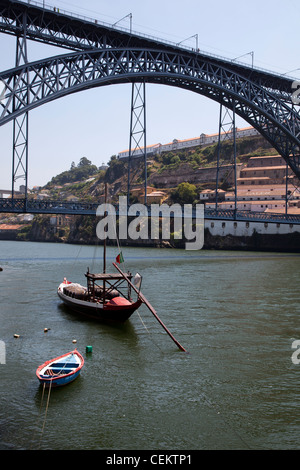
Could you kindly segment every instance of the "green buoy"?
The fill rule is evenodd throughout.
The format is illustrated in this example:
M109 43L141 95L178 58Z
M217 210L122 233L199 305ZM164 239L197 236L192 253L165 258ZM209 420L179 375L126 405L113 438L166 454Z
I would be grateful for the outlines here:
M91 353L92 351L92 346L88 345L90 346L86 346L86 351L87 353Z

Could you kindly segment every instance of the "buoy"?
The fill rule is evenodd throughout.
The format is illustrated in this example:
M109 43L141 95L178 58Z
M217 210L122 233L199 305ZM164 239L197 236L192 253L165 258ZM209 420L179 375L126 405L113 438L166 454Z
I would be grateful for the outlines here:
M93 346L90 345L86 346L86 351L87 353L91 353L92 351L92 347Z
M74 338L72 342L74 343L77 343L77 340L75 339Z

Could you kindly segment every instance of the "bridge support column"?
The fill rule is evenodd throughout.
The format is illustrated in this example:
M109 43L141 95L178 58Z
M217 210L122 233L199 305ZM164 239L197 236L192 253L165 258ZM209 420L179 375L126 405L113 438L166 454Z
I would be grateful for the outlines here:
M132 83L131 109L130 128L129 153L128 162L128 187L127 202L129 207L131 181L132 159L136 156L143 156L145 168L145 206L147 203L147 164L146 141L146 104L145 81L138 83Z
M285 214L286 218L288 216L289 202L294 199L297 199L297 197L300 191L300 180L292 174L291 173L290 168L288 162L286 164L285 186Z
M232 165L232 170L227 172L226 176L223 180L222 185L226 184L229 177L233 176L232 182L234 186L235 196L235 214L237 210L237 179L236 156L236 135L235 112L235 106L234 102L232 111L227 108L221 103L220 105L219 124L218 146L217 151L217 161L216 184L216 210L218 210L219 191L220 181L220 171L223 165L228 163ZM233 154L229 161L224 150L222 150L222 144L228 142L232 143Z
M25 207L27 201L28 179L28 111L13 121L13 144L12 167L12 199L14 199L15 185L16 181L20 178L25 179ZM24 36L17 36L16 51L16 59L15 63L16 67L28 63L27 52L26 29L25 12L23 18ZM27 100L27 86L22 99ZM16 104L14 99L13 109L15 109ZM27 85L28 83L28 76L27 78Z

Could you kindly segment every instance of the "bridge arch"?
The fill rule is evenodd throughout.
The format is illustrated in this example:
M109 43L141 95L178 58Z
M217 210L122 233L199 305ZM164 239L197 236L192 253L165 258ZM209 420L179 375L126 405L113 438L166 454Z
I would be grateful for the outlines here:
M297 176L300 177L300 115L275 93L249 79L249 77L213 62L203 56L182 52L151 49L126 48L102 49L65 54L26 64L10 70L0 73L0 79L5 85L5 98L1 102L0 126L37 107L67 95L88 89L112 84L144 81L155 84L161 84L186 89L205 96L234 110L241 117L260 132L283 157Z

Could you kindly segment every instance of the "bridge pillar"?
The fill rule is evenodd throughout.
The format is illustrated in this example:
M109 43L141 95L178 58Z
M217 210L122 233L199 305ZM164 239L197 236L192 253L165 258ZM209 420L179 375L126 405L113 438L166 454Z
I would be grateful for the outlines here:
M227 108L221 103L220 105L219 124L218 146L217 149L217 162L216 185L216 210L218 210L218 204L219 194L218 194L220 183L220 170L225 163L228 164L228 160L225 155L224 150L222 152L222 144L223 144L229 141L232 143L233 149L233 155L229 162L231 163L232 167L232 171L228 171L226 176L224 180L223 179L223 184L227 182L228 178L233 174L233 182L235 194L235 214L237 210L237 179L236 156L236 134L235 111L235 103L233 103L233 107L232 111Z
M27 112L13 120L13 145L12 168L12 199L14 199L15 183L19 178L23 178L25 181L25 202L27 201L28 173L28 112ZM16 58L15 63L16 67L28 63L27 51L26 28L26 12L23 15L23 30L24 32L22 36L17 36L16 49ZM23 99L27 101L27 85L24 94ZM16 98L14 96L13 109L15 111L15 102ZM28 83L28 76L27 81Z
M145 81L138 83L132 82L131 108L130 129L129 151L128 164L128 183L127 202L129 207L131 180L131 173L132 159L136 156L143 156L145 168L145 206L147 203L147 163L146 140L146 104Z
M288 214L289 202L294 199L296 199L298 193L300 188L300 180L297 178L290 174L290 168L288 164L288 162L286 162L286 166L285 185L285 215L287 216Z

